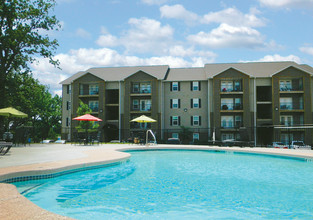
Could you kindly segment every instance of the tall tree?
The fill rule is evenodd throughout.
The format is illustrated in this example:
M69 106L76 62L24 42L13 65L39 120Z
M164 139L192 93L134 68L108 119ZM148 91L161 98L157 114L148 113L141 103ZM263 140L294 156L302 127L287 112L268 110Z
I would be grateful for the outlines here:
M51 16L49 14L56 4L55 0L0 0L0 99L1 97L0 107L6 107L7 103L7 97L5 88L8 82L8 75L13 72L18 72L21 70L30 70L29 64L35 61L37 56L48 58L53 65L58 66L58 62L52 58L58 44L57 40L49 38L47 31L56 30L60 27L59 23L55 16Z

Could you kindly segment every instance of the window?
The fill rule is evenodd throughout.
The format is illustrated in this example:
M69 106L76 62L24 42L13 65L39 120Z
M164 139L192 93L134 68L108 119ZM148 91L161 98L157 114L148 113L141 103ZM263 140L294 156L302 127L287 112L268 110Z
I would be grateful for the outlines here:
M193 81L195 82L191 82L191 91L200 91L201 90L200 83L199 81Z
M143 111L151 111L151 100L140 100L140 110Z
M68 116L66 119L66 127L70 126L70 122Z
M291 80L281 80L279 81L280 91L288 91L292 90L292 85Z
M200 126L201 124L201 116L191 116L191 125L194 126Z
M235 104L234 109L238 110L242 110L242 103L241 98L235 98Z
M222 141L229 140L233 140L234 138L234 134L232 133L222 133Z
M284 144L288 144L292 142L293 140L293 134L287 133L288 134L284 133L281 133L281 142Z
M233 99L231 98L222 98L221 101L221 109L224 110L233 110Z
M286 98L285 96L284 98L280 98L280 109L284 110L288 110L292 109L293 104L292 102L292 98L290 97Z
M242 91L242 88L241 84L242 86L241 80L235 80L234 83L234 90L237 91Z
M178 82L171 82L171 86L170 90L173 91L180 91L180 83Z
M89 95L97 95L99 93L99 89L98 85L94 84L93 85L89 85Z
M67 85L67 94L70 94L71 92L71 85Z
M193 98L192 100L191 98L191 108L201 108L201 99L197 98Z
M151 93L151 84L149 83L140 83L140 93Z
M280 124L283 125L288 126L292 126L293 124L293 116L289 115L281 115L280 118Z
M233 81L221 81L221 91L224 92L228 92L233 91Z
M171 116L170 119L170 125L173 126L180 126L180 116Z
M177 138L178 139L179 138L179 134L177 133L172 133L172 138Z
M235 126L237 127L241 127L242 125L242 116L238 115L236 115L235 118Z
M226 128L232 128L234 124L234 122L233 124L234 120L233 116L221 116L221 127Z
M67 101L67 105L66 109L69 110L71 109L71 102L69 101Z
M135 99L133 101L133 110L139 110L139 100Z
M99 102L97 101L89 101L89 107L92 111L93 112L98 112L98 106Z
M180 108L180 99L172 99L171 98L170 103L171 108L177 109Z
M135 93L139 93L140 89L140 84L138 83L133 83L132 86L132 92Z
M199 141L199 133L193 133L193 141Z

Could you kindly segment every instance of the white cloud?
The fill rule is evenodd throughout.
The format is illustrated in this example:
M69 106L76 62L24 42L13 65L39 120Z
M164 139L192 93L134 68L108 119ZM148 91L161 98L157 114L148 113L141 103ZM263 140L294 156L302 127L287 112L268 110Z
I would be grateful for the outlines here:
M225 23L234 26L242 26L253 27L264 26L265 24L265 20L263 19L258 18L256 15L260 13L257 9L253 8L251 8L249 13L247 14L243 14L242 12L235 8L228 8L221 11L215 12L211 12L203 16L201 22L205 24L214 23Z
M250 61L239 61L242 62L266 62L289 61L293 61L297 63L302 63L301 59L297 56L293 55L283 56L276 54L274 55L267 55L262 58L258 60Z
M120 40L122 45L126 48L126 52L131 51L134 53L139 53L150 52L152 51L159 54L169 47L170 43L171 44L174 31L172 27L168 25L162 26L160 22L152 19L144 18L138 19L134 18L129 19L129 24L131 25L131 29L128 30L125 35L122 36Z
M167 2L169 0L141 0L142 3L149 5L160 5Z
M313 56L313 47L302 47L298 49L301 51L302 52Z
M199 17L198 15L185 9L183 5L177 4L172 6L166 5L165 5L160 8L161 16L161 17L170 18L181 19L183 20L187 23L189 23L197 21Z
M102 35L98 38L96 42L99 46L106 47L113 47L118 45L119 43L117 37L114 36L110 34L105 34L107 35Z
M78 28L75 33L76 35L76 36L87 39L91 37L91 34L87 31L82 28Z
M296 8L302 7L304 8L309 7L313 7L313 0L259 0L260 3L265 6L274 8L287 7L298 7Z
M190 42L204 46L207 46L213 48L248 48L252 49L264 47L264 37L256 30L252 28L248 27L238 27L227 25L229 24L222 23L218 28L214 29L210 32L206 33L202 31L195 35L191 35L187 37Z
M214 53L205 51L197 51L191 48L185 49L181 47L174 47L170 55L155 56L144 58L136 56L132 56L121 54L114 50L106 48L96 49L89 49L83 48L76 50L72 50L65 54L57 54L54 58L60 60L60 66L62 70L54 68L48 61L47 59L41 58L37 58L38 62L32 64L31 67L33 71L34 77L38 79L42 84L50 86L50 90L52 93L61 95L61 86L59 83L77 72L85 70L92 67L113 66L129 66L152 65L169 65L172 67L179 67L202 66L206 63L214 62L216 56ZM186 56L189 51L190 56Z

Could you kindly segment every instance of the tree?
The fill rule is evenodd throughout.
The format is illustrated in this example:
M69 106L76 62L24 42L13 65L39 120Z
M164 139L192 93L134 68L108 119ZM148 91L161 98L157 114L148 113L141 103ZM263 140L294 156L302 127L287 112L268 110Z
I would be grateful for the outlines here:
M76 128L78 132L94 132L98 130L99 124L97 122L93 121L79 121L79 124ZM86 114L90 114L92 112L88 105L80 101L79 107L78 107L77 111L77 115L80 116Z
M50 16L49 13L54 8L56 3L55 0L1 0L0 3L0 93L1 97L0 108L7 106L7 96L5 88L8 82L8 75L13 72L18 73L22 70L30 70L29 64L36 61L36 56L41 56L48 59L51 64L58 66L58 61L53 59L53 53L58 45L58 43L56 39L51 40L47 34L47 31L56 30L60 27L59 23L55 16Z
M62 99L58 95L52 96L49 92L48 87L40 84L38 80L34 79L31 75L26 72L22 74L9 74L7 87L5 88L8 95L7 103L28 114L28 117L22 119L14 120L14 124L10 127L14 131L17 126L26 125L32 127L31 134L31 138L36 142L48 138L55 139L61 132L61 109Z

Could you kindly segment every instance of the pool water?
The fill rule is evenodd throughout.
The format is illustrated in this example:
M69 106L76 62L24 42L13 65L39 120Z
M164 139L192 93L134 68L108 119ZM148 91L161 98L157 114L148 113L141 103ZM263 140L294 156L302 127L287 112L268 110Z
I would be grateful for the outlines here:
M14 183L20 192L30 200L41 207L50 211L78 219L192 219L196 218L203 219L313 219L313 163L305 161L258 155L222 152L186 151L134 151L129 162L110 167L74 173L50 179Z

